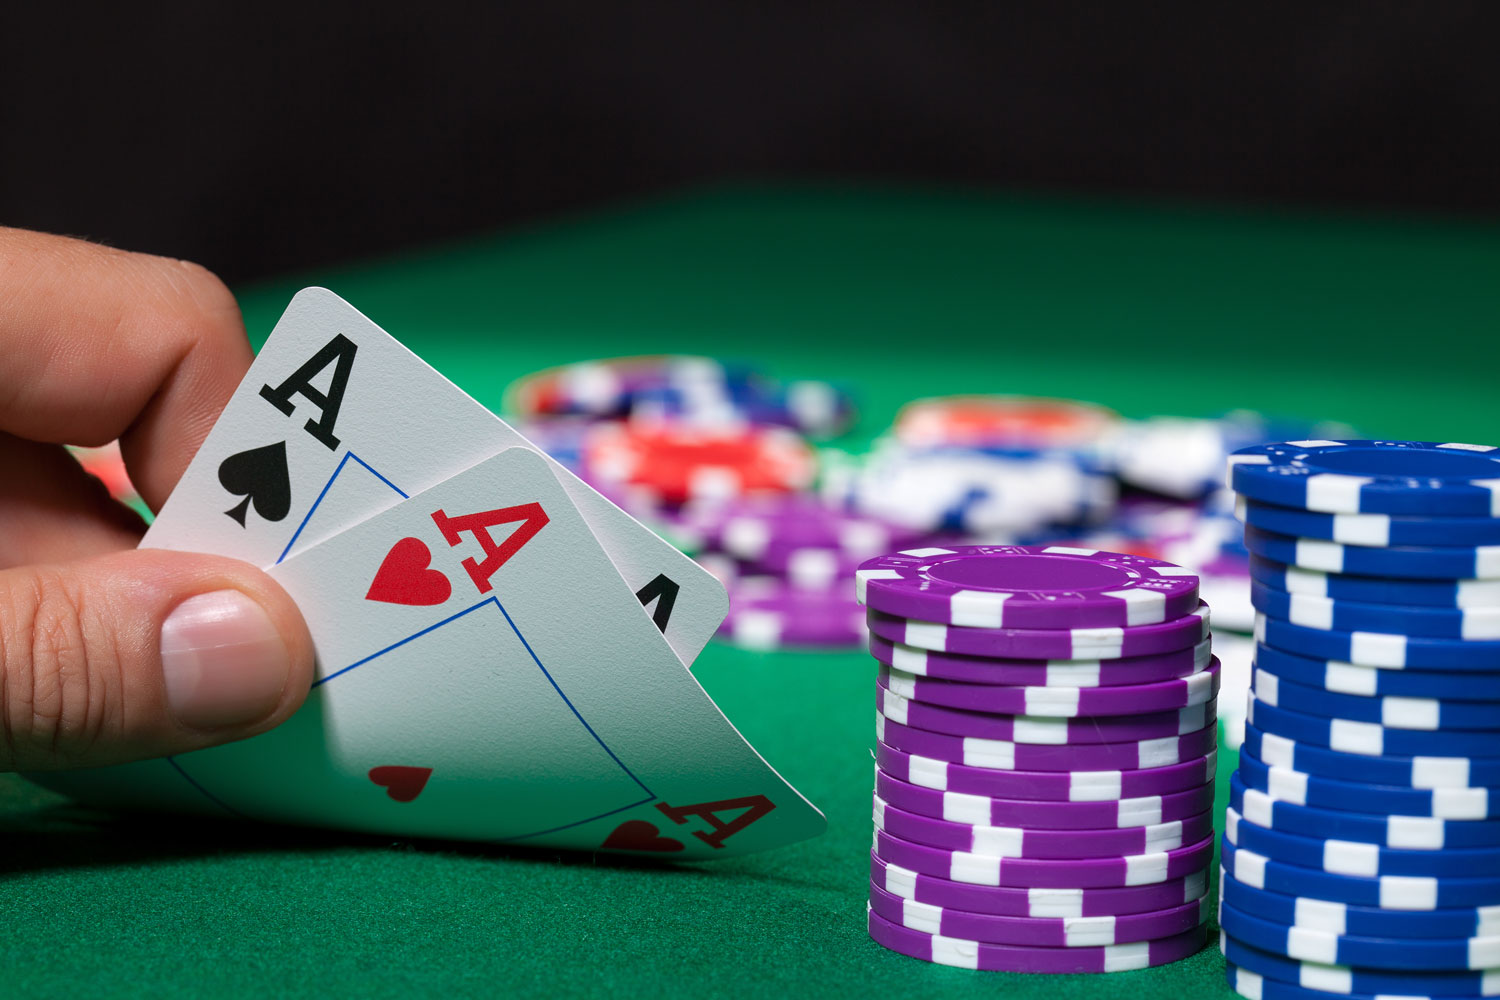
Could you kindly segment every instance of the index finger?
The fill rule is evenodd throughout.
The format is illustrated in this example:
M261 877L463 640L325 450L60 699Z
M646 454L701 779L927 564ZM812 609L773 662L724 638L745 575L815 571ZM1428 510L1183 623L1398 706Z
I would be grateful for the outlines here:
M0 431L41 442L97 446L118 437L132 480L148 506L158 509L184 471L253 359L236 301L221 281L206 269L188 262L115 250L80 240L0 227L0 422Z

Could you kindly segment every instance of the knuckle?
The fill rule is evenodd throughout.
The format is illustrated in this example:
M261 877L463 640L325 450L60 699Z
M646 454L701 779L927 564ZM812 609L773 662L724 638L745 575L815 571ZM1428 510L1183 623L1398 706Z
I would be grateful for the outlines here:
M4 642L0 650L0 673L3 677L0 734L15 761L62 763L85 755L110 725L117 722L119 685L114 683L110 667L119 660L108 648L100 648L99 632L88 627L90 613L83 592L57 573L41 570L30 573L24 584L9 588Z

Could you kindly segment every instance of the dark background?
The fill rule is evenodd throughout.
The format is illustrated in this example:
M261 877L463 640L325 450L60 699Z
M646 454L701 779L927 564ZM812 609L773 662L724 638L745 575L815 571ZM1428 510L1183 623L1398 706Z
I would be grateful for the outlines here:
M144 4L89 8L13 3L0 18L0 223L87 236L116 245L197 259L233 281L539 219L696 184L741 180L798 180L954 184L1137 197L1430 211L1474 217L1499 211L1500 5L1425 3L1256 4L1227 9L1193 3L1111 5L881 2L608 4L568 1L428 9L418 4L345 6Z

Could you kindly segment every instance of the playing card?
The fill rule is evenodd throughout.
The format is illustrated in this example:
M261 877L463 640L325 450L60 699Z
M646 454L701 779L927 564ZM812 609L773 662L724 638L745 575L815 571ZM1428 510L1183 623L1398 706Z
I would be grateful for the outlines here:
M294 298L184 476L145 536L142 546L212 552L270 567L509 447L537 448L332 292L309 287ZM549 458L560 482L624 580L684 664L690 664L726 616L728 604L723 586L703 569Z
M198 792L228 812L247 817L399 835L494 840L569 848L658 852L682 859L721 857L777 846L821 833L825 820L746 743L689 673L681 668L542 458L523 448L510 449L270 569L304 611L318 652L317 681L305 706L282 727L252 739L172 758L173 766Z

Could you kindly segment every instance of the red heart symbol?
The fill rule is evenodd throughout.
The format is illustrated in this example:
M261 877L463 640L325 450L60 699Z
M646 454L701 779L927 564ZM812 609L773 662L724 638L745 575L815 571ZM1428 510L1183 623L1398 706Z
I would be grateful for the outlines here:
M387 765L372 768L368 773L369 779L378 786L386 788L389 797L398 802L411 802L422 792L432 772L432 768L408 766Z
M366 595L367 600L398 604L431 606L444 603L451 595L451 583L441 572L430 568L431 554L426 544L417 538L407 537L399 540L389 551L382 562Z
M649 822L641 820L629 820L617 827L601 845L601 849L662 852L684 851L684 845L676 840L660 836L658 828Z

